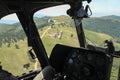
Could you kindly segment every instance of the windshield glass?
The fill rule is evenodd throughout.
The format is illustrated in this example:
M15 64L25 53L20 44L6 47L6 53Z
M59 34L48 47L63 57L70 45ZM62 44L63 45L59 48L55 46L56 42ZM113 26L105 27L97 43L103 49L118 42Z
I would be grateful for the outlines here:
M34 15L34 21L39 31L40 36L42 40L46 50L48 54L48 56L49 56L53 48L56 44L61 44L75 47L79 47L79 46L76 30L74 26L74 23L72 19L68 16L67 17L66 11L71 7L68 5L59 5L61 6L56 6L52 7L37 11Z
M69 7L68 5L62 5L60 6L56 6L52 7L37 11L34 15L34 21L39 31L40 36L42 40L46 50L49 56L53 48L56 44L62 44L75 47L79 47L79 44L75 27L74 22L70 17L66 15L66 11L70 8ZM87 19L83 19L83 23L85 34L87 44L89 44L95 46L106 48L107 47L104 42L107 40L113 41L115 46L116 50L120 50L119 38L120 38L118 33L120 32L117 30L120 30L119 28L120 22L119 16L116 16L116 14L112 15L105 13L107 14L102 14L100 15L99 11L97 10L98 12L93 12L93 14L91 18ZM118 76L119 63L119 59L114 58L112 70L111 75L111 80L116 80ZM98 3L97 4L93 2L94 3L90 5L97 5ZM91 8L96 9L96 8L92 6ZM102 10L104 10L103 8Z
M32 62L29 60L28 51L30 49L27 44L27 39L23 29L22 28L21 24L20 24L18 19L16 15L17 14L12 14L7 16L6 16L1 19L0 22L0 64L4 70L5 70L11 73L16 76L19 75L23 74L24 73L28 73L28 71L35 70L35 62Z
M115 48L116 50L120 50L120 38L119 34L120 26L119 28L120 24L120 16L119 12L120 14L119 8L120 10L120 6L117 6L119 2L118 0L114 0L106 1L102 0L100 1L92 1L91 5L90 3L90 8L92 9L92 13L93 13L91 17L92 18L85 19L83 20L83 24L85 31L86 39L88 44L97 45L95 46L105 47L104 43L106 39L107 40L110 40L114 42Z
M83 19L83 25L85 33L86 40L87 44L93 45L96 46L105 48L107 47L105 43L106 40L112 41L114 43L115 49L115 50L119 51L120 49L120 31L119 33L120 27L120 6L118 6L119 0L105 0L107 1L103 0L97 1L93 0L90 5L90 7L92 11L93 15L89 17L91 18ZM118 75L119 64L119 59L115 58L114 57L113 68L112 66L111 80L116 80Z
M11 14L13 15L1 19L0 24L0 56L1 54L0 61L0 65L2 65L3 69L4 69L14 74L15 75L19 75L23 73L25 73L29 71L38 69L41 66L38 63L37 59L30 61L30 56L28 56L28 50L32 50L27 44L27 39L25 34L22 28L20 23L15 14ZM48 8L41 10L39 10L35 13L33 18L38 30L43 43L47 52L47 53L49 57L53 48L56 44L61 44L76 47L80 47L79 44L79 42L77 36L76 30L73 19L70 18L72 17L67 16L66 11L71 7L68 5L59 5L61 6L56 6ZM113 41L115 46L116 50L120 50L120 38L119 34L120 16L119 18L120 15L115 11L120 10L119 7L115 8L109 7L112 5L105 2L105 4L103 4L104 2L105 1L101 0L101 2L98 1L97 3L93 1L92 5L91 3L91 8L93 12L93 16L92 14L91 18L85 19L84 18L83 23L85 34L87 44L91 44L92 45L101 47L106 48L106 45L104 44L105 40L108 40ZM117 78L118 71L119 67L119 59L114 58L114 61L111 76L111 80L116 80ZM105 5L101 8L100 9L100 5ZM118 3L120 3L118 2L116 3L114 3L114 5ZM104 13L99 13L102 12L102 9ZM115 12L113 13L110 14L110 12ZM112 3L112 0L109 2ZM108 11L108 12L105 12L105 10ZM17 19L13 19L13 17L15 18ZM108 7L107 7L105 6L110 6Z

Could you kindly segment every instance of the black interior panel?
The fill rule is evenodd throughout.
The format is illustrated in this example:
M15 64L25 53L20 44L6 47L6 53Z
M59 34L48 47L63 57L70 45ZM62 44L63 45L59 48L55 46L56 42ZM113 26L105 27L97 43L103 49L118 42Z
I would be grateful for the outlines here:
M109 71L110 58L109 58L106 53L98 51L91 50L80 48L71 47L58 44L54 47L54 48L51 54L50 59L50 63L53 68L55 68L56 72L58 73L62 72L61 73L68 75L68 76L67 80L74 80L73 78L78 78L76 79L75 80L109 80L110 72L109 73L110 69ZM106 77L107 76L109 77Z

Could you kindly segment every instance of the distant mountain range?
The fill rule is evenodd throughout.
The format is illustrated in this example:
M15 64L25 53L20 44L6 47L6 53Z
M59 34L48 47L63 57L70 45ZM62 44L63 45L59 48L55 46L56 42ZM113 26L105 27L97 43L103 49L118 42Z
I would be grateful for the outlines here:
M110 16L104 16L101 18L113 19L120 20L120 16L112 15L108 15Z
M12 24L20 22L17 20L0 20L0 24Z
M108 16L98 17L93 17L86 19L83 20L83 24L84 28L92 31L103 33L110 35L114 38L119 42L120 42L120 34L119 29L120 31L120 16L112 15ZM40 14L41 15L36 14L34 17L35 22L38 27L40 28L45 26L48 25L48 21L50 18L55 19L55 22L56 20L57 24L59 23L63 23L63 21L66 25L71 26L75 25L74 24L73 20L69 17L67 16L62 16L52 17L48 17L44 15ZM4 26L9 27L9 29L11 29L10 27L16 26L20 26L20 25L17 21L9 20L5 22L4 23L0 22L0 30L1 28L0 32L2 32L8 29L6 29L6 28L2 26Z
M47 16L43 14L34 14L34 18L35 17L41 18Z
M20 22L18 21L20 20L15 19L17 20L9 20L11 19L7 20L8 19L4 20L0 20L0 24L12 24ZM41 18L46 16L47 15L41 14L35 14L34 17Z
M0 54L2 55L0 58L1 63L2 61L2 66L3 66L5 70L10 70L10 72L15 74L23 73L23 71L28 72L28 69L32 69L34 64L29 61L27 55L26 57L26 52L28 52L27 40L24 32L19 22L10 23L12 22L11 20L5 23L1 22L0 25ZM50 19L54 20L55 25L53 24L55 27L50 29L49 33L47 34L55 34L57 31L57 33L62 30L63 32L61 40L57 38L52 37L48 35L42 38L45 48L49 56L50 54L52 49L56 43L61 43L65 44L66 43L69 45L73 46L77 46L79 45L76 34L75 29L76 28L73 28L74 23L72 19L70 17L66 16L59 16L55 17L41 16L36 15L34 19L35 22L39 31L39 33L42 33L46 32L47 27L50 27L50 23L48 23L49 18ZM90 43L93 44L102 45L104 41L104 40L113 38L117 39L117 42L115 42L115 45L117 45L117 47L115 46L119 51L120 47L120 32L119 33L120 27L120 23L119 16L115 16L113 15L111 16L106 16L97 18L97 17L90 18L86 19L83 20L83 24L87 38L86 40ZM25 70L22 66L27 63L30 63L30 68L29 68ZM117 70L116 67L118 62L114 62L116 63L114 67L113 65L113 71ZM13 62L11 63L11 61L15 61ZM14 60L18 59L17 60L17 61ZM119 43L117 43L118 41ZM19 65L18 63L19 61ZM8 64L9 66L8 68ZM114 78L113 80L115 80ZM74 36L71 36L72 35Z
M119 33L120 29L120 16L110 15L112 16L107 16L96 18L98 17L88 18L90 19L85 19L83 20L83 24L84 28L90 30L103 33L110 35L116 39L120 42L120 31Z

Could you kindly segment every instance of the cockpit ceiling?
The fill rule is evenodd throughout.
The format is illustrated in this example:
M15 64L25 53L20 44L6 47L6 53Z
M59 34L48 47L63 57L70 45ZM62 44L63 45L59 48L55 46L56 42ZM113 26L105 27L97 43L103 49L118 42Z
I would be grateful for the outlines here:
M55 6L63 4L67 4L63 1L61 0L0 0L0 18L1 18L6 15L9 14L18 12L24 9L29 10L31 12L33 12L39 9L42 9L48 7Z

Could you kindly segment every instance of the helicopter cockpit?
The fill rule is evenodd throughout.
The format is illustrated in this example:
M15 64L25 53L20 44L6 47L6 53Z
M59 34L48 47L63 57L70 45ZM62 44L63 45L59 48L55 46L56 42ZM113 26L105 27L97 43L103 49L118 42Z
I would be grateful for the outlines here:
M83 25L87 26L89 25L96 24L98 20L97 18L91 19L92 20L89 19L92 14L92 11L89 5L93 1L89 0L4 0L0 0L0 18L2 18L7 15L12 14L17 16L18 21L12 21L7 22L10 24L2 23L0 21L0 51L1 49L0 55L4 56L0 59L0 80L110 80L111 72L113 64L113 61L114 57L119 59L120 55L120 50L116 51L114 44L113 38L112 37L102 33L103 27L100 34L100 32L95 32L88 30L83 31L85 30L84 29ZM66 15L56 16L47 16L52 12L54 14L61 14L62 9L64 9L66 6L67 10L65 11ZM106 25L107 24L106 20L110 21L106 18L104 19L99 19L99 23L100 22ZM111 21L115 23L113 24L118 24L120 20L113 20ZM115 43L119 49L119 38ZM106 47L101 47L99 46L104 43ZM22 72L24 73L22 75L18 75L21 71ZM49 9L45 10L45 8L50 8L48 7L53 7L53 8ZM53 10L54 5L58 7ZM28 53L23 55L22 51ZM48 15L39 14L42 12ZM11 67L7 64L12 64L12 66ZM23 65L24 68L20 68L22 67L19 65ZM88 3L86 4L88 5L84 5L84 2ZM57 10L59 6L61 10ZM97 45L93 45L96 41ZM9 56L7 58L5 54L5 53ZM11 71L7 70L5 69L12 69ZM19 72L18 70L16 67L19 67ZM91 39L95 40L94 41L93 43ZM15 55L19 56L18 59ZM107 40L108 38L113 40ZM16 60L16 63L12 62ZM117 72L119 66L117 66ZM27 50L24 49L27 47ZM10 17L11 19L14 17ZM6 52L8 50L9 53ZM2 64L4 65L6 66L2 66ZM5 28L7 27L8 29ZM88 35L91 34L93 35ZM18 45L20 44L21 46ZM27 44L29 45L24 45ZM118 63L118 59L117 60Z

